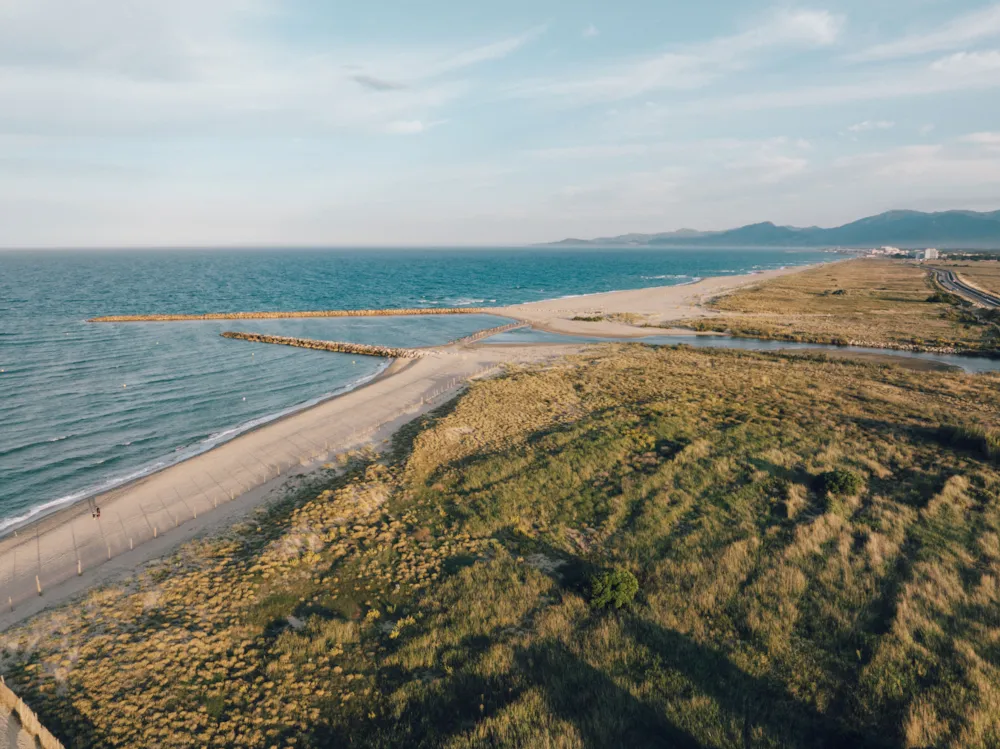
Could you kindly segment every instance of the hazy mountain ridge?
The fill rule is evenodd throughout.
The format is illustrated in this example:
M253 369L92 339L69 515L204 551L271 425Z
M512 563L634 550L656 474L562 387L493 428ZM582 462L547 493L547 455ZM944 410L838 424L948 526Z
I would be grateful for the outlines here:
M1000 248L1000 211L982 212L959 210L931 213L903 210L893 210L833 228L778 226L771 222L761 222L729 230L705 232L689 229L657 234L631 234L587 240L567 239L548 245L601 246L774 247L862 247L889 245L904 247L979 248Z

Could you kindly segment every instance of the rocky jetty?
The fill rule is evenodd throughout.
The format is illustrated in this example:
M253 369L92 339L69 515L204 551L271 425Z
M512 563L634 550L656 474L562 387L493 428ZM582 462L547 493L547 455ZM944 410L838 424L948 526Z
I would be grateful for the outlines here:
M425 308L361 310L294 311L278 312L247 312L188 314L113 315L90 318L87 322L105 323L110 322L166 322L183 321L308 318L371 317L427 315L448 315L490 313L489 308Z
M327 341L302 338L266 335L262 334L228 331L220 334L225 338L247 341L291 346L342 353L398 359L403 358L418 358L423 356L423 352L415 349L388 347L375 345Z
M529 327L529 323L519 322L514 322L505 325L479 331L473 334L451 341L451 345L464 345L474 343L485 338L505 332L522 328Z

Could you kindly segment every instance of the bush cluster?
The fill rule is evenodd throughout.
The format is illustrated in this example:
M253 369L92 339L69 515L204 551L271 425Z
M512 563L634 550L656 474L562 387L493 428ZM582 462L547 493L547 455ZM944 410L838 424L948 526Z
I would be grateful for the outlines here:
M842 497L855 495L862 489L864 482L861 476L849 469L836 469L822 473L819 478L820 492L828 496L838 496Z
M591 580L591 605L595 608L600 609L612 606L619 609L630 605L639 589L638 579L629 570L619 567L595 575Z

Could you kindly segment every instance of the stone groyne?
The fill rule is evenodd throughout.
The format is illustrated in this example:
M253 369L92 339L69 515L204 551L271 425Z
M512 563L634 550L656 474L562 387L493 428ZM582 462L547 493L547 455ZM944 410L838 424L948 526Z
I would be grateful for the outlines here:
M479 314L492 312L489 308L420 308L369 310L338 310L316 311L207 313L203 314L159 314L137 315L115 315L90 318L87 322L105 323L110 322L163 322L186 321L305 318L377 317L391 316L436 315Z
M272 344L284 345L335 352L395 359L404 358L418 358L424 355L420 350L414 349L389 347L374 345L327 341L311 339L228 331L220 334L225 338Z
M39 747L43 749L64 749L63 744L58 740L42 725L33 711L0 680L0 749L19 749L24 746Z
M505 332L531 326L527 323L523 322L514 322L505 325L479 331L473 334L451 341L450 345L464 345L474 343L485 338Z

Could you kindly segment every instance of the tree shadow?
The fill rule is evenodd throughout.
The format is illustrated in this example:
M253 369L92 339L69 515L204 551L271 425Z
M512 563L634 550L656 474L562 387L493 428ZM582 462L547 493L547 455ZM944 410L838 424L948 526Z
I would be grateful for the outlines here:
M845 726L833 713L824 714L790 694L778 680L750 675L737 666L722 652L695 642L685 635L663 627L638 615L623 612L619 615L629 638L656 655L664 666L683 675L696 690L713 698L723 710L742 718L744 725L744 745L751 746L754 726L764 730L772 741L791 746L840 747L881 747L893 745L889 737L875 737ZM592 695L586 694L593 684L601 691L612 691L603 698L627 702L624 696L612 694L618 688L602 673L572 655L564 646L549 643L548 662L538 653L543 663L572 667L577 672L586 672L586 678L550 677L550 700L555 700L554 711L561 705L569 718L568 704L591 701ZM590 576L601 567L596 562L583 559L537 539L511 534L511 541L521 544L517 551L533 550L563 564L542 570L565 590L587 595ZM632 740L611 745L661 746L665 745L692 746L683 742L694 738L673 736L662 724L667 720L662 716L650 717L657 711L652 706L619 704L620 709L637 716L643 732L630 736ZM650 739L649 726L659 726L669 738L658 742ZM589 724L578 727L584 735L599 729ZM602 741L589 745L600 746L609 745ZM537 667L532 681L538 682ZM560 697L559 690L567 690Z
M887 737L872 737L854 729L846 727L834 717L821 713L790 694L777 680L750 675L731 662L724 653L694 642L688 637L637 616L625 619L625 626L636 642L643 644L659 657L663 665L684 675L696 689L714 698L724 710L744 718L744 744L748 747L753 727L757 726L767 732L770 741L789 746L833 747L886 747L893 744Z
M582 737L584 745L590 747L676 747L695 749L702 746L692 735L675 725L659 711L616 684L606 674L581 660L562 642L552 640L519 651L515 656L517 664L531 684L540 686L553 713L574 725Z
M49 712L42 706L35 710L39 720L46 729L61 742L66 749L89 749L93 747L102 746L101 738L92 720L79 710L72 700L66 699L60 702L56 711Z
M810 489L817 478L803 467L797 466L790 469L762 458L753 457L748 459L748 464L759 470L766 472L776 478L792 483L804 485Z

